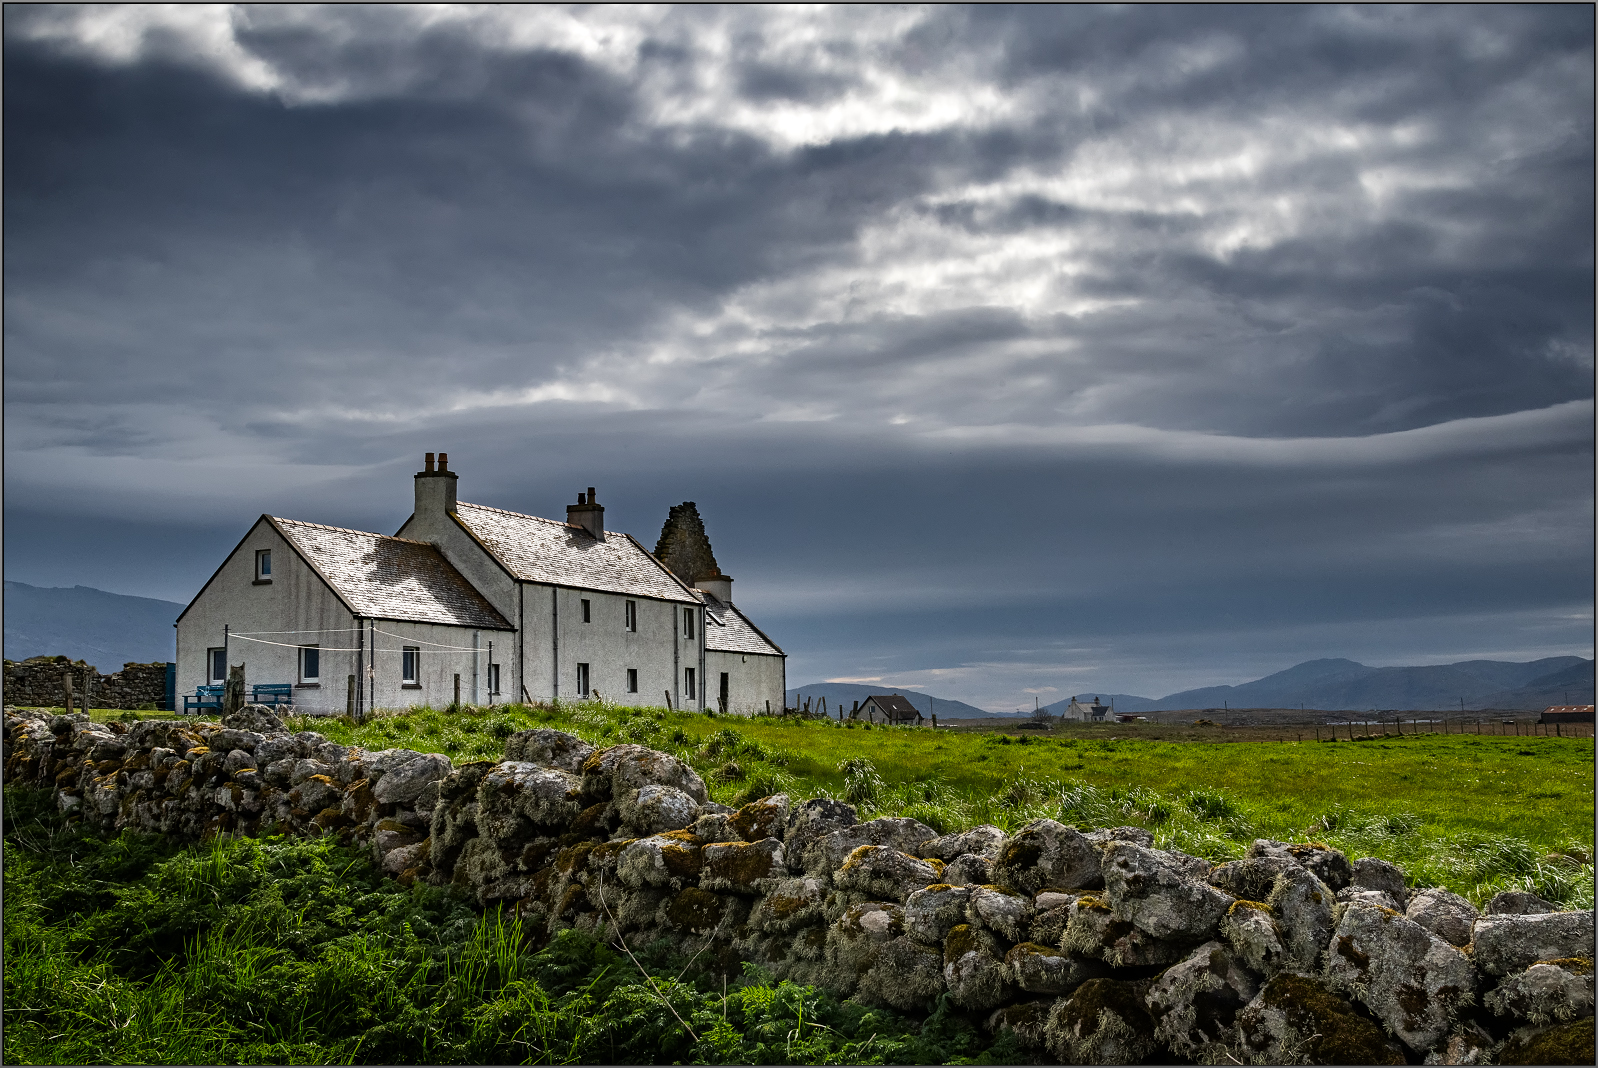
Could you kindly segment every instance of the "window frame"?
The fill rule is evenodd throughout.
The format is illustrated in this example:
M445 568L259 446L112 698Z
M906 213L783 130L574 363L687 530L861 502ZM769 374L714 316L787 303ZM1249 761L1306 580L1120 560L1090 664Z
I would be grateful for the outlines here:
M226 647L210 647L207 651L207 685L223 685L226 681ZM220 658L222 671L220 676L216 676L216 668Z
M420 686L419 675L420 646L402 646L401 675L402 686Z
M684 675L683 688L685 700L693 701L698 699L696 683L696 669L690 666L684 668Z
M576 666L576 683L578 695L584 697L590 696L591 691L591 675L590 664L586 662L578 662Z
M581 607L582 623L587 624L592 622L591 600L584 597L581 601Z
M696 636L695 620L696 610L690 607L683 607L683 637L690 640L694 640Z
M272 580L271 557L273 551L269 548L255 550L255 561L254 584L271 584Z
M298 685L306 686L319 685L320 679L320 651L319 644L299 645L297 655ZM315 663L315 670L309 673L306 671L307 653L311 653Z
M501 670L501 665L497 663L490 663L488 666L488 692L490 696L496 696L501 695L500 680Z
M629 667L626 671L626 684L628 693L639 693L638 669Z
M624 607L624 630L627 632L637 632L637 602L634 600L626 600Z

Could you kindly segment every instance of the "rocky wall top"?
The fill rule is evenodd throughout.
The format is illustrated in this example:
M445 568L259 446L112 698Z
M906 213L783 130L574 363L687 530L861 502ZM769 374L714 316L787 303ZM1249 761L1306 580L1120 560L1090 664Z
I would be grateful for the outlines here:
M508 738L505 759L454 765L438 754L343 747L314 732L289 733L266 707L250 706L222 723L89 724L82 716L47 719L6 709L5 781L54 789L60 808L109 831L126 828L193 839L217 832L331 834L364 847L396 879L454 886L484 905L500 902L549 933L569 926L640 941L665 935L723 961L754 960L779 975L900 1011L928 1012L940 998L1066 1063L1129 1063L1177 1058L1207 1063L1557 1063L1574 1047L1591 1063L1593 998L1593 913L1562 911L1528 893L1499 894L1483 913L1447 890L1411 887L1400 868L1314 844L1256 840L1244 858L1219 865L1156 845L1148 831L1133 827L1082 829L1038 819L1010 833L989 825L946 836L906 817L860 821L853 807L835 800L771 796L734 810L710 801L700 776L674 757L633 744L599 749L555 729L528 730Z

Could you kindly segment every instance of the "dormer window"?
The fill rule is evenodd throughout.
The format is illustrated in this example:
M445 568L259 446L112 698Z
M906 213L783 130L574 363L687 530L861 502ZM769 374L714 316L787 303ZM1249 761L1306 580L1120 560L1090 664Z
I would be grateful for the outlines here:
M255 554L255 584L269 584L272 580L271 550L258 550Z

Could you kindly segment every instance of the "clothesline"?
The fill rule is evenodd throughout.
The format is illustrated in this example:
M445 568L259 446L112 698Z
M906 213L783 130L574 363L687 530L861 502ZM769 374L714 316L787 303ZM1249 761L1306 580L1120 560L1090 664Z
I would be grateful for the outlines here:
M358 633L362 628L326 628L316 629L306 628L291 630L250 632L230 631L233 636L241 636L273 634L301 634L324 633Z
M432 646L444 651L457 651L486 652L486 649L475 649L471 647L442 646L437 643L424 642L420 639L409 638L384 631L375 631L405 641L413 641ZM387 654L402 653L404 649L383 649L375 646L367 651L359 647L338 648L316 645L318 651L335 652L356 652L369 651L374 654L379 653ZM304 645L271 641L236 632L230 632L230 637L263 644L287 648L307 648ZM318 633L315 631L307 631L303 633ZM274 632L255 632L259 633L276 633Z

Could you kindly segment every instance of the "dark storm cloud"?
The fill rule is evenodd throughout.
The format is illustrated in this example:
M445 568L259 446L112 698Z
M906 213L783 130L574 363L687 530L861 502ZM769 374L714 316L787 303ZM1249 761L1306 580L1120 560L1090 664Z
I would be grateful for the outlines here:
M16 579L68 583L84 523L116 517L147 554L140 593L184 599L260 510L384 530L403 520L416 453L445 447L464 464L466 498L553 516L575 489L598 483L620 526L649 541L670 503L698 499L743 597L794 653L791 677L933 670L948 692L1008 703L1016 680L1103 668L1107 689L1173 689L1269 658L1351 655L1578 651L1591 643L1592 18L1591 8L831 8L827 9L11 8L6 21L7 562Z

